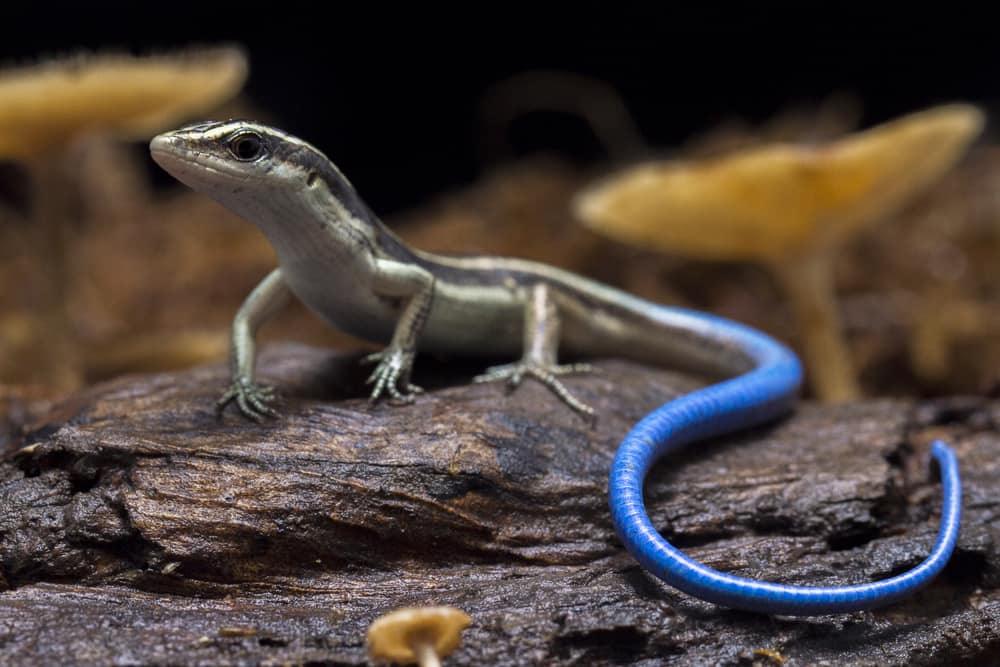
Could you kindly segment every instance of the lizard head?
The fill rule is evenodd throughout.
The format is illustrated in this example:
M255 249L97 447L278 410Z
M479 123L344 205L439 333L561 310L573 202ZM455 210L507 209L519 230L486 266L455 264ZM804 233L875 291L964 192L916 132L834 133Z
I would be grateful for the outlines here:
M349 246L348 239L375 234L377 219L360 198L350 183L330 160L313 146L278 129L252 121L231 120L197 122L157 136L150 143L151 156L162 168L184 184L211 197L229 209L261 228L276 247L294 244L300 254L321 243Z
M186 185L210 195L238 194L249 186L261 191L277 188L283 190L308 188L324 177L350 187L343 175L314 147L275 128L251 121L231 120L196 122L157 136L151 141L150 148L153 159L165 170Z
M248 206L266 206L269 200L280 200L287 196L310 195L331 197L357 218L367 219L370 213L348 180L324 154L311 145L278 129L256 122L241 120L196 122L154 137L150 144L151 156L162 168L183 183L214 198L239 213Z

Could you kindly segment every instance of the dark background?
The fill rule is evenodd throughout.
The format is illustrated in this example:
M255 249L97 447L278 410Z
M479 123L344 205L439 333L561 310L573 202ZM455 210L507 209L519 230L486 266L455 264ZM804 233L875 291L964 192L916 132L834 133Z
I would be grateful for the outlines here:
M492 83L528 68L566 69L604 79L620 91L646 139L666 148L734 116L759 122L794 103L817 102L836 91L855 93L863 103L865 125L934 103L962 99L990 105L1000 84L1000 36L994 20L938 3L930 9L855 7L838 3L743 3L735 6L602 3L470 3L463 9L412 7L404 10L394 4L272 2L265 5L174 2L124 5L92 3L72 8L42 3L6 6L0 30L0 59L9 64L84 49L147 51L228 41L246 45L252 61L247 93L286 128L319 146L339 164L378 211L389 212L418 203L427 196L474 179L483 167L480 99ZM518 152L552 148L581 161L601 158L601 148L580 120L555 114L535 114L512 125L509 135Z

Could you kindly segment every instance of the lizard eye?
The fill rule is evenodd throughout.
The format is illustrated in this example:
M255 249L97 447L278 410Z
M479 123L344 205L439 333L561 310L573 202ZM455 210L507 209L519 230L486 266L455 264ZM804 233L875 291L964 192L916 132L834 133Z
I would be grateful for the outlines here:
M253 132L244 132L230 139L228 145L230 151L235 158L242 161L250 161L255 160L262 156L264 152L264 143L261 136Z

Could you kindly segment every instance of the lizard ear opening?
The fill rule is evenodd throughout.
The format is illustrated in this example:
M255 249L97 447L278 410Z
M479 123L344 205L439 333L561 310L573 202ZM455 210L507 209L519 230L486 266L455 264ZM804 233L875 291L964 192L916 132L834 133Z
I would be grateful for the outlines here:
M311 188L317 186L319 179L319 174L315 171L309 171L307 178L307 186Z

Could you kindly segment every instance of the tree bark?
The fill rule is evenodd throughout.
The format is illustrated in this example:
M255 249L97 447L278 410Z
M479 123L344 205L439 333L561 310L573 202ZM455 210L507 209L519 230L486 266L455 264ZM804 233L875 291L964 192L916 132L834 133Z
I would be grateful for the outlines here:
M871 612L800 619L732 611L690 598L645 573L621 547L610 522L605 490L617 442L632 424L657 404L701 385L699 379L616 360L599 362L599 373L566 381L600 416L594 428L530 380L509 396L502 385L468 385L468 379L483 366L418 358L415 381L431 390L411 406L368 405L356 356L286 345L267 348L260 363L262 377L284 391L283 418L257 426L230 411L217 419L212 404L226 382L224 366L120 379L87 390L5 429L9 454L0 471L0 664L62 664L365 664L365 629L377 616L400 606L453 604L474 618L460 646L444 665L685 665L856 664L889 665L994 664L1000 652L1000 402L974 398L927 403L881 400L825 408L807 404L776 424L692 447L653 469L646 487L651 519L674 544L713 568L755 578L805 585L843 585L884 578L918 564L935 541L941 488L928 463L931 439L947 437L960 457L965 494L962 536L948 569L924 591L902 603Z

